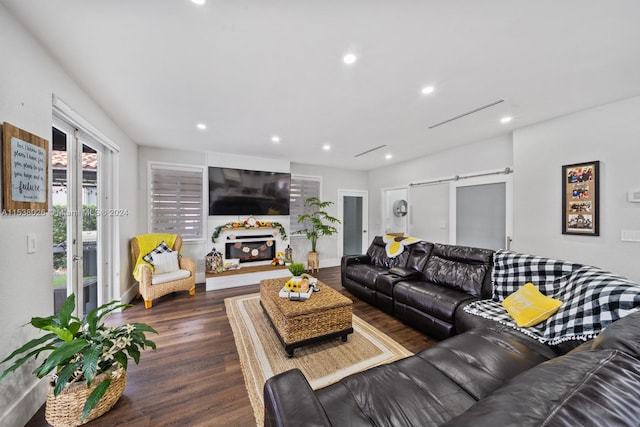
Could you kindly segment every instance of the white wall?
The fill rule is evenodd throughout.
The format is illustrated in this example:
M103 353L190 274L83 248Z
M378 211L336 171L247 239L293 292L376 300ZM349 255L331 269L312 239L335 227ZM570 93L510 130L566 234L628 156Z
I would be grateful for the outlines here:
M327 209L328 214L335 217L339 217L338 212L338 190L367 190L367 173L360 171L354 171L295 163L291 163L291 173L303 175L322 176L322 193L320 197L322 201L330 201L335 203ZM320 267L326 267L339 265L340 261L338 254L338 245L342 242L340 234L331 236L324 236L318 239L317 250L320 254ZM310 250L310 244L304 236L294 236L289 238L293 251L295 260L306 264L307 254Z
M626 191L640 187L639 165L640 153L640 96L622 101L579 112L515 131L514 136L514 250L594 265L628 277L640 282L640 243L621 242L620 237L621 228L640 230L640 204L626 202ZM561 235L561 169L561 165L600 160L600 237Z
M369 171L369 180L370 202L369 206L371 237L384 233L385 226L382 215L382 189L392 187L405 186L411 183L426 181L468 174L512 167L512 146L510 136L503 136L458 147L431 155L391 166ZM411 188L409 195L410 214L409 235L416 237L421 237L431 241L448 242L448 219L449 205L448 190L444 191L442 186ZM428 235L414 234L424 232Z
M7 59L0 68L0 122L6 121L50 141L52 120L52 93L57 95L121 147L120 162L120 208L129 210L130 216L120 218L119 250L122 259L118 286L123 293L128 285L128 237L136 232L135 186L129 185L136 180L137 154L135 145L123 134L88 96L43 50L0 4L0 49ZM11 216L0 215L0 234L4 243L0 248L0 269L2 273L0 323L0 359L36 335L32 327L22 327L34 316L47 316L53 313L52 266L52 219L50 215L37 217ZM30 364L0 381L0 426L24 425L44 402L45 381L39 381L30 373L38 364ZM26 253L26 233L34 233L37 238L38 252L31 254Z

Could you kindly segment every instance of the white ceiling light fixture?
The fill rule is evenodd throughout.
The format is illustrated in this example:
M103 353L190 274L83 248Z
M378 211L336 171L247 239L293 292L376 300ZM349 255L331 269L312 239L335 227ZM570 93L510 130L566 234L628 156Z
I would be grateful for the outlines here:
M196 127L200 130L206 130L207 128L206 124L202 123L197 123Z
M386 154L385 157L385 159L389 160L392 159L393 155L392 157L392 154L388 153L390 154Z
M274 143L279 143L281 140L279 136L278 135L274 135L271 137L271 141Z
M426 86L421 89L421 93L424 95L427 95L433 93L435 89L433 86Z
M512 121L512 117L508 116L507 116L500 118L500 122L504 124L508 123Z
M352 53L349 53L343 56L343 62L348 65L354 64L357 60L357 56L356 55Z
M330 151L331 149L331 148L330 144L324 144L322 147L323 150L326 151Z
M197 5L204 5L206 2L206 0L191 0L192 2L193 3Z

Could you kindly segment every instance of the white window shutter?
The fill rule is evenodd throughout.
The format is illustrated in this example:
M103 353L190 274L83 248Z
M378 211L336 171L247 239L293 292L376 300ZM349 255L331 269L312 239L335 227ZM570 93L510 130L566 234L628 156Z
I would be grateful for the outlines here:
M181 235L183 239L200 239L204 237L205 222L204 217L204 201L203 182L204 172L203 168L193 168L160 164L151 164L150 171L150 222L151 232L157 232L177 234Z
M292 174L291 181L290 204L290 222L291 234L304 228L304 224L298 223L298 217L306 212L304 203L307 198L314 197L320 197L321 177L297 176Z

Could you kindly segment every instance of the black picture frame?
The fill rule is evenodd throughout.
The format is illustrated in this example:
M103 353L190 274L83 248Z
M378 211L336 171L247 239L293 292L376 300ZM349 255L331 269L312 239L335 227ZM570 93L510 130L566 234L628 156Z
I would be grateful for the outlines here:
M590 161L562 166L562 234L572 235L599 236L599 161Z

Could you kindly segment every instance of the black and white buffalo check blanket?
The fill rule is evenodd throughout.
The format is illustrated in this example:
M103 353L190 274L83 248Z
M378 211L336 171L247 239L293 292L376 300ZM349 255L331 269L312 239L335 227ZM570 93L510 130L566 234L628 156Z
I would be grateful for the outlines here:
M494 292L492 300L482 300L474 302L463 308L465 312L494 320L518 330L548 345L554 345L571 340L587 340L597 336L600 331L616 320L640 309L640 285L598 268L501 250L494 254L493 286ZM537 325L527 328L518 327L501 303L504 298L528 282L534 283L543 294L563 301L563 305L553 316Z

